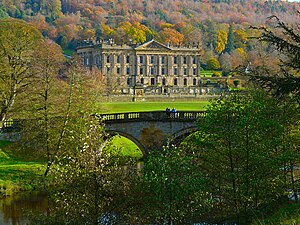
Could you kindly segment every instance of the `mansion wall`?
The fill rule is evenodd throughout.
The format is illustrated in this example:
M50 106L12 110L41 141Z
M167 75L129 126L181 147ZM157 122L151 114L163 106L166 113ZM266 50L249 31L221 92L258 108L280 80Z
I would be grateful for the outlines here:
M120 88L123 93L133 93L135 88L143 89L144 93L151 93L165 94L175 92L182 92L195 93L199 92L199 86L201 81L200 76L200 47L196 44L188 46L166 46L154 40L150 41L138 46L134 45L116 45L110 39L110 42L86 42L77 48L77 53L82 59L83 65L88 68L97 67L109 80L117 76Z

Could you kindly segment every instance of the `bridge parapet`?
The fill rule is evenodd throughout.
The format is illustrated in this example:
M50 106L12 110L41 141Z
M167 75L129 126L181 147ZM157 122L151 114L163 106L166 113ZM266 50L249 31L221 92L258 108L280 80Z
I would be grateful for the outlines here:
M9 120L2 122L0 125L0 131L1 133L16 132L20 132L21 128L21 123L22 125L23 120Z
M100 117L104 123L108 124L111 123L129 122L138 121L178 121L178 122L182 121L191 122L195 121L198 117L203 115L206 111L180 111L167 113L164 111L153 111L149 112L131 112L125 113L105 114L101 114Z

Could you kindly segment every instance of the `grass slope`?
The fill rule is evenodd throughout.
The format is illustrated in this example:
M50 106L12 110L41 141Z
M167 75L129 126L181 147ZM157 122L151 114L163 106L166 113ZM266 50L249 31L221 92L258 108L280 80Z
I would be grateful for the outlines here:
M119 149L122 155L128 157L126 156L131 157L139 159L140 158L143 156L141 151L136 144L131 141L130 140L126 138L121 136L118 136L114 138L113 142L113 146L114 146Z
M29 162L17 159L12 155L3 150L4 147L10 143L6 141L0 141L0 197L11 195L16 192L24 190L30 190L34 189L39 182L43 175L44 169L44 164L37 162Z

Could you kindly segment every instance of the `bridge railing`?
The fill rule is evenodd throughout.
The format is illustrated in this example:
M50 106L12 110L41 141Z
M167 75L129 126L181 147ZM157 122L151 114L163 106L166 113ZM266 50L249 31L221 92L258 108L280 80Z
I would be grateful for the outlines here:
M2 122L0 127L0 132L4 133L13 132L19 132L21 128L21 122L23 121L19 120L9 120Z
M170 112L171 113L167 113L164 111L154 111L150 112L131 112L125 113L105 114L101 114L100 116L101 120L105 123L114 123L124 121L122 122L139 121L195 121L198 117L203 115L205 111L178 111L174 113Z

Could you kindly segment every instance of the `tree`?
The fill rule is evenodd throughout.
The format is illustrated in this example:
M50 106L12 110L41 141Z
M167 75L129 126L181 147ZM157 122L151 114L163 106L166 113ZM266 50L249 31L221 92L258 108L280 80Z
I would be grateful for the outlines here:
M0 75L0 123L7 119L9 113L11 112L17 97L20 93L25 92L32 83L34 76L32 69L32 61L36 56L37 50L37 46L39 46L42 40L41 34L32 26L20 20L8 19L0 20Z
M223 71L230 71L232 69L231 62L231 58L230 56L227 52L223 54L219 57L220 65Z
M225 49L226 45L228 42L228 36L227 32L226 32L222 30L221 30L219 32L218 30L217 36L217 40L216 47L215 49L216 53L221 54Z
M115 33L120 37L117 37L117 40L118 39L122 42L130 43L130 41L133 41L135 43L143 43L153 35L153 33L150 29L143 25L138 22L134 22L131 24L130 22L126 21L127 22L122 22L119 27L119 31Z
M225 49L226 52L230 54L234 49L235 47L235 42L234 29L233 24L230 24L228 34L228 39Z
M64 112L69 111L63 107L58 105L64 105L66 97L65 97L67 86L59 78L59 72L65 59L64 59L61 48L50 40L45 39L41 45L37 48L36 58L31 62L34 69L34 80L30 89L30 93L24 98L28 101L24 101L18 105L26 105L27 110L27 114L22 117L30 120L27 128L24 123L23 132L23 136L21 140L32 143L28 148L32 148L35 144L36 155L46 155L48 165L44 175L46 176L49 171L52 162L54 158L55 152L61 137L60 132L64 123L65 122L59 123L57 117L64 115ZM27 148L22 145L25 150Z
M8 15L3 7L0 7L0 19L7 18L8 16Z
M274 31L265 27L252 27L255 29L261 30L262 32L261 36L258 37L260 41L265 42L275 47L281 55L281 65L280 63L281 70L281 74L268 74L268 72L260 73L263 72L256 68L251 68L251 78L259 83L264 87L271 91L275 96L280 98L285 97L291 95L295 97L296 101L300 102L300 45L300 35L293 29L283 22L276 16L270 16L269 20L275 19L277 24ZM277 35L276 31L281 32Z
M189 224L193 222L198 222L202 215L210 206L210 197L205 190L206 183L204 175L199 171L197 165L193 162L197 159L191 154L186 154L185 150L172 146L156 151L150 152L146 162L142 170L141 181L137 184L139 187L137 193L138 197L135 198L137 202L128 209L132 219L136 218L135 221L131 221L130 224L178 224Z
M235 30L234 33L234 37L235 47L238 48L245 48L247 44L248 40L248 34L243 30Z
M51 7L50 11L52 15L51 16L53 20L54 20L60 17L62 14L61 1L59 0L54 0L50 2L51 6Z
M44 175L47 176L62 154L66 154L74 149L76 143L72 139L74 132L79 133L80 126L83 126L82 117L87 114L92 114L96 112L94 105L95 99L103 91L98 89L99 85L95 85L94 78L99 80L99 76L91 78L85 77L85 71L81 65L81 61L74 58L66 62L58 45L48 41L41 48L37 55L39 60L32 61L35 69L35 82L31 89L30 94L24 95L23 108L26 106L27 114L23 113L22 118L27 118L22 127L22 138L12 146L16 151L23 152L34 152L34 159L44 159L47 164Z
M206 68L209 69L213 70L220 69L220 64L218 60L216 58L212 57L207 61L207 63Z
M214 200L214 209L210 214L216 215L213 222L222 221L225 219L230 219L237 223L242 222L249 225L250 216L251 212L256 212L261 209L260 207L266 204L270 204L285 195L286 190L292 187L292 181L285 170L287 164L291 165L289 161L293 161L292 166L299 162L299 149L296 147L299 142L299 137L294 136L293 144L287 145L288 141L291 141L290 137L291 130L297 129L294 122L299 116L294 104L287 103L279 106L277 101L269 97L265 97L265 93L256 90L256 93L240 95L236 94L222 97L212 102L208 107L205 116L198 119L199 129L194 136L196 145L189 151L198 153L198 162L200 166L200 171L206 175L208 179L208 192L211 193ZM189 144L193 141L187 141Z
M168 43L175 45L181 44L182 43L184 39L184 35L175 30L176 29L170 28L165 28L159 32L158 35L161 42L165 44Z
M56 165L51 171L52 182L53 187L50 190L51 196L50 200L54 203L51 214L46 217L41 217L37 218L36 224L42 224L41 220L48 222L45 224L91 224L95 225L106 224L123 224L122 219L120 222L119 218L126 209L126 199L130 190L131 179L136 176L136 170L131 169L133 167L131 163L124 160L120 157L118 152L114 147L109 144L109 140L104 131L103 127L96 118L88 117L80 118L81 122L73 125L73 138L68 141L76 143L65 147L73 148L68 151L64 151L59 158ZM126 171L125 166L128 168Z

